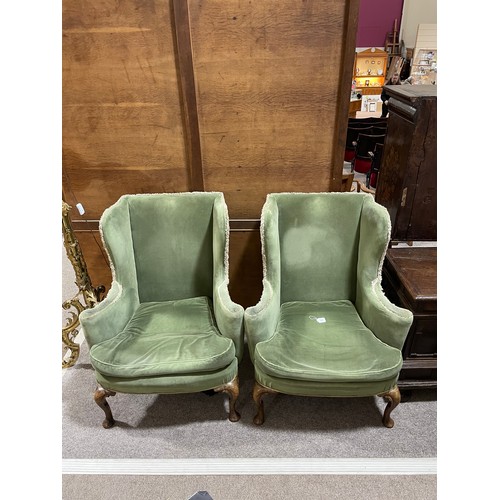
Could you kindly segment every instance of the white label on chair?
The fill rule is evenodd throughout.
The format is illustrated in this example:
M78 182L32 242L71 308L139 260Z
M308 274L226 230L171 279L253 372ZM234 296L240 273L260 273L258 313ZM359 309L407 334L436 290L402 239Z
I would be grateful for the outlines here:
M322 317L318 317L320 318L311 315L310 317L309 315L309 319L314 320L318 323L326 323L326 318Z

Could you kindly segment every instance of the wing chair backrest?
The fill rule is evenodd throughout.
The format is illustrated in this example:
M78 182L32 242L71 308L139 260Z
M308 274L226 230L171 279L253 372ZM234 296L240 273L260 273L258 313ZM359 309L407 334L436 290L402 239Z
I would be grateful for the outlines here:
M104 213L101 222L101 230L116 270L116 279L125 287L136 288L140 302L149 302L181 299L199 296L212 296L213 278L213 209L215 200L222 197L221 193L164 193L156 194L125 195L114 205Z
M279 239L274 246L279 246L279 252L271 258L274 262L279 255L281 282L281 303L292 301L318 301L346 299L356 301L356 284L361 215L364 199L370 195L355 193L320 193L312 195L307 193L280 193L267 196L271 213L265 217L272 220L273 210L278 221ZM277 273L272 268L273 264L268 261L268 272Z

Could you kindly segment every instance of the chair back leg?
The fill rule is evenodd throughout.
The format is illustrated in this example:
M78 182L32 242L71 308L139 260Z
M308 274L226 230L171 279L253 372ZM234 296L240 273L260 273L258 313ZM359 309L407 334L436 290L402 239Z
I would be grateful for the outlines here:
M229 417L228 417L231 422L236 422L240 420L240 414L236 411L235 404L236 406L236 401L239 395L239 379L237 375L232 381L222 386L218 387L213 390L216 392L223 392L229 395Z
M394 426L394 422L390 415L396 406L400 403L401 399L401 395L397 385L390 390L378 396L385 398L383 399L388 402L388 403L385 409L382 421L384 425L388 428L392 428Z
M102 422L102 426L107 429L113 427L115 423L111 410L106 398L110 396L113 396L117 393L105 389L100 386L98 386L94 394L94 399L96 403L99 407L103 409L106 419Z

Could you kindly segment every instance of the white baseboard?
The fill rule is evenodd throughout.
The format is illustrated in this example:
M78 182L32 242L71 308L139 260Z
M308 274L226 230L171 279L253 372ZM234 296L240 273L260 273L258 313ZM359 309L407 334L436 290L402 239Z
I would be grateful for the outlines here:
M62 459L62 474L122 475L326 475L435 475L437 471L437 458L381 458L297 459L289 458L267 459L262 458L230 459L99 459Z

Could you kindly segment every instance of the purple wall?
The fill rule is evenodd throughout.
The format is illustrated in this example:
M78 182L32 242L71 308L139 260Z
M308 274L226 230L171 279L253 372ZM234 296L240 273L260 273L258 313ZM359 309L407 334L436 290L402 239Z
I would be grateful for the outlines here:
M399 33L401 23L402 9L404 0L360 0L356 47L384 47L387 32L392 32L394 24L394 19L398 20L397 29Z

